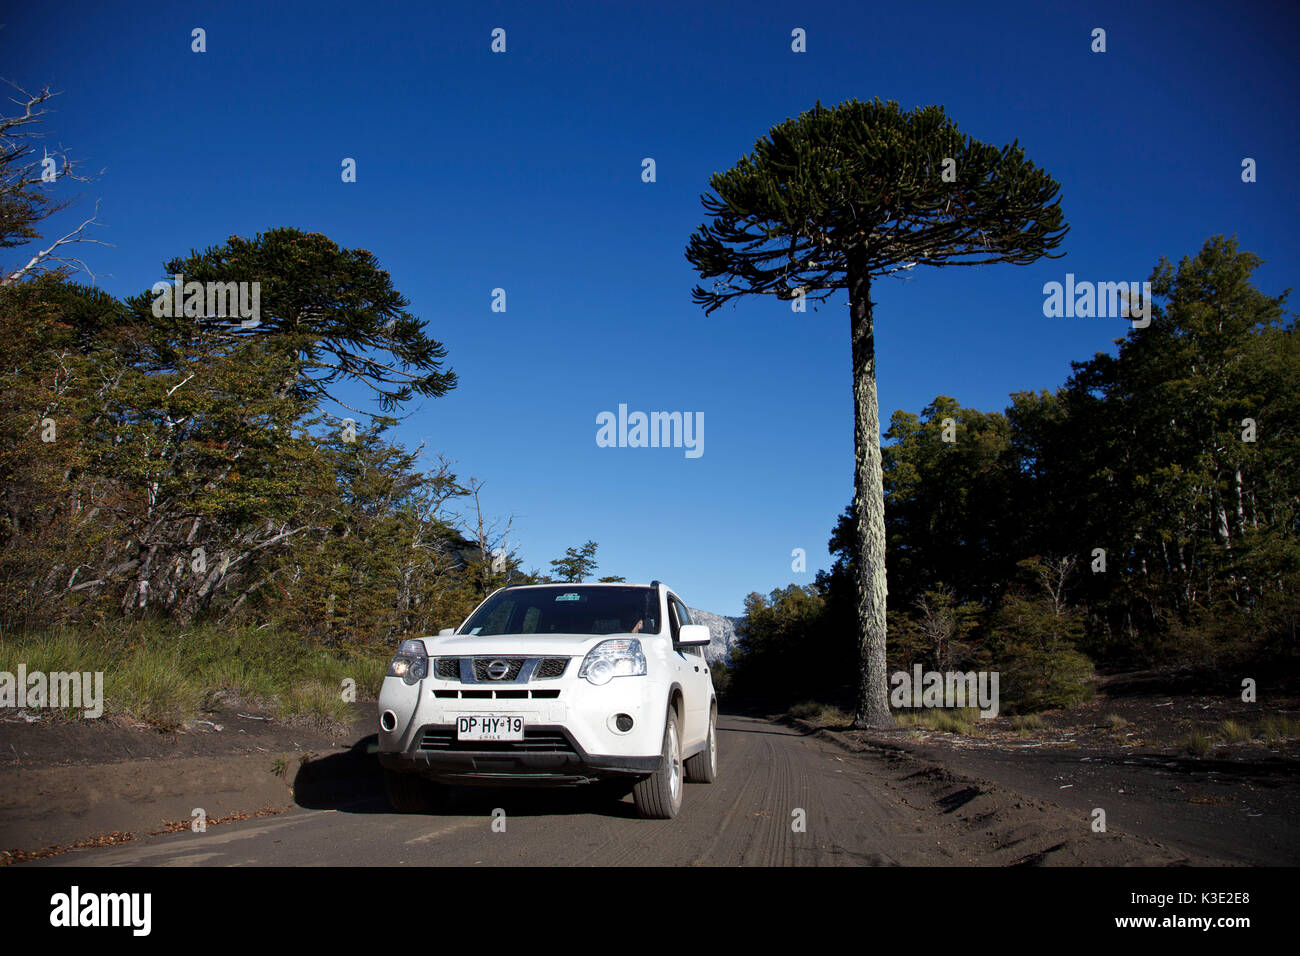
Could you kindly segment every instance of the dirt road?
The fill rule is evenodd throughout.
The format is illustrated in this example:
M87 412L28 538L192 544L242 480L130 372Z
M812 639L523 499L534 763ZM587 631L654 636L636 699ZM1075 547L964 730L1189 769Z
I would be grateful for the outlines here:
M720 781L711 785L688 784L682 814L674 821L637 820L630 799L605 803L575 791L468 789L456 791L447 809L435 816L405 816L389 810L368 737L351 748L302 764L283 813L187 832L140 837L124 845L69 852L20 866L241 865L482 865L781 866L1085 864L1092 865L1215 863L1129 834L1093 832L1087 814L959 776L913 755L883 752L855 754L804 730L755 718L731 716L720 720Z

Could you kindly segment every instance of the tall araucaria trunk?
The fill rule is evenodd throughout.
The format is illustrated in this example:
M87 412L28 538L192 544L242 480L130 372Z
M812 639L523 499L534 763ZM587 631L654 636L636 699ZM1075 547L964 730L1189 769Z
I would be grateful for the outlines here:
M886 666L886 605L885 532L882 463L870 281L864 248L860 244L847 252L847 269L852 345L852 368L855 411L855 495L854 504L858 563L857 600L860 652L860 672L854 725L860 727L891 727L893 720L889 705Z

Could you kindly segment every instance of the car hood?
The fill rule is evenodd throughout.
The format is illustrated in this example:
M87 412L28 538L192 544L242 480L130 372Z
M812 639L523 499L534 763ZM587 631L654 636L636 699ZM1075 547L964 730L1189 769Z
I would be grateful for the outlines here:
M598 644L606 640L632 637L639 639L653 635L613 634L598 635L578 634L525 634L486 636L456 635L423 638L429 656L574 656L583 655Z

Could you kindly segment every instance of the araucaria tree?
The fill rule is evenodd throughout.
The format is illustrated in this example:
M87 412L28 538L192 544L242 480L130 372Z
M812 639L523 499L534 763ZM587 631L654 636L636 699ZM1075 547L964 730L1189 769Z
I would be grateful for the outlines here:
M365 385L364 392L386 413L397 409L416 396L440 397L457 385L456 373L443 369L446 347L426 334L425 323L406 309L409 304L370 250L346 249L322 234L281 227L249 239L233 236L224 244L166 262L164 276L181 275L186 284L258 283L259 307L255 323L244 322L242 316L206 315L186 301L183 316L166 309L181 338L193 334L197 324L210 337L222 331L230 341L256 341L282 364L282 375L274 395L301 408L326 400L359 413L342 401L336 388L343 383ZM165 325L153 306L167 301L155 291L132 301L139 314L156 327Z
M1017 143L998 148L962 135L940 106L904 111L895 103L849 101L831 109L820 105L778 125L730 170L711 176L712 193L700 197L712 220L693 233L685 256L710 285L695 287L692 297L709 313L741 295L770 294L780 299L824 301L843 289L848 293L855 420L855 501L861 670L855 725L863 727L891 726L885 661L886 609L885 528L871 287L873 279L919 265L1027 264L1052 253L1068 230L1061 213L1058 183L1027 160Z

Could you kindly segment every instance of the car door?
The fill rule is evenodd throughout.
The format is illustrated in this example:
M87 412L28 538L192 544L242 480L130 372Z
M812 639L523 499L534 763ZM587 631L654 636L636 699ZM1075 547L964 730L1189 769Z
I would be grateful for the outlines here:
M677 651L679 663L679 678L685 698L686 726L683 730L684 742L688 749L706 739L710 701L710 683L707 661L702 647L684 647ZM669 601L675 618L674 631L674 641L681 625L693 623L688 608L673 594Z

